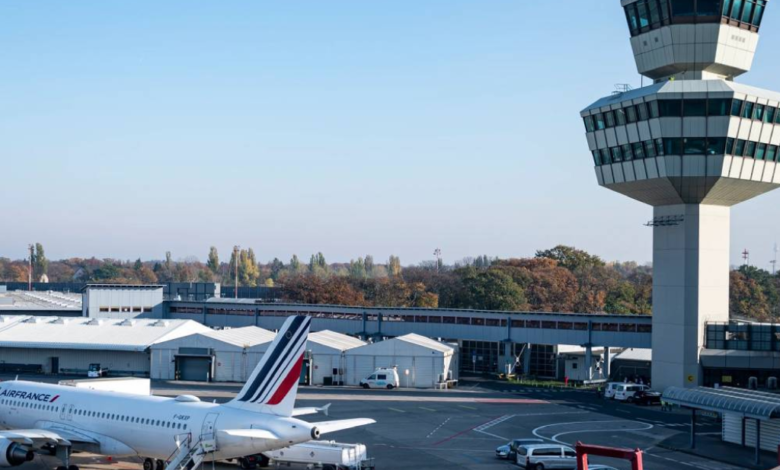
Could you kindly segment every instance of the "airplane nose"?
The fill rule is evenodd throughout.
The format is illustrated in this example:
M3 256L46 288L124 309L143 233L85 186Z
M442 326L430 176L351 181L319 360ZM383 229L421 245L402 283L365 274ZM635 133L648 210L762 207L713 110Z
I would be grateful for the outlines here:
M319 428L315 427L314 426L311 430L311 436L313 440L317 440L319 439L321 434Z

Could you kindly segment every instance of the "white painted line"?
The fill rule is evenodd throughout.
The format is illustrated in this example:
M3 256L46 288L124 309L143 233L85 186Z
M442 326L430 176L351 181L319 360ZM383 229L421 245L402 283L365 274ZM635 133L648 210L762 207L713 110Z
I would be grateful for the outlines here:
M638 422L636 423L645 427L628 429L624 428L618 429L585 429L560 433L550 438L545 437L540 434L540 430L555 426L564 426L578 424L612 423L619 423L632 422L629 420L607 420L605 421L584 421L564 423L558 423L546 425L537 428L532 431L532 434L537 437L542 439L558 443L559 444L570 445L572 444L558 440L558 437L565 435L586 432L590 433L597 432L636 431L642 431L652 429L654 426L650 424Z
M433 430L427 437L427 438L431 438L436 432L449 422L452 418L453 417L448 417L445 421Z

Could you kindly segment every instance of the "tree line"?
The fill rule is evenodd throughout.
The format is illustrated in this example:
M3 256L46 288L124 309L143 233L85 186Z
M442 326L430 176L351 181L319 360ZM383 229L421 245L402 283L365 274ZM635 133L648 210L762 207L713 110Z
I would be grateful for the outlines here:
M231 286L237 282L241 286L253 287L260 286L275 287L279 298L291 302L364 306L449 308L494 310L631 314L652 314L652 268L632 262L606 262L599 257L573 247L563 246L537 251L534 257L506 259L491 258L486 255L464 259L448 265L439 259L404 267L396 255L378 263L370 254L344 263L329 263L322 253L313 254L306 263L294 255L286 262L277 258L265 263L259 263L252 248L232 250L227 260L223 260L215 247L211 247L204 263L193 257L174 260L172 253L167 251L161 260L70 259L51 261L46 258L43 246L36 243L32 254L33 280L37 281L46 276L49 282L153 283L162 282L217 282ZM777 318L780 299L780 277L755 267L743 266L731 272L731 316L767 321ZM27 282L29 261L0 258L0 281Z

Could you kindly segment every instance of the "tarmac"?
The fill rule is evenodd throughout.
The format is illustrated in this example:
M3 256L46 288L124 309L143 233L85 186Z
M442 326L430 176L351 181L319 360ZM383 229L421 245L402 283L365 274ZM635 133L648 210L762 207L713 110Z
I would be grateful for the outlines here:
M689 449L690 417L684 410L661 411L659 407L643 407L601 399L590 390L521 387L488 380L464 381L459 389L439 391L398 389L394 390L369 390L335 387L301 387L297 406L322 406L332 402L329 417L314 415L303 417L311 422L362 417L374 418L378 423L366 427L343 431L327 437L342 442L367 444L369 456L375 458L376 469L479 469L484 470L518 468L513 463L495 458L495 448L514 438L537 438L567 445L579 442L642 450L645 470L691 469L706 470L768 470L777 464L777 455L762 451L762 465L753 466L754 449L723 443L720 439L721 425L714 420L698 419L696 449ZM154 382L153 388L156 395L194 394L205 400L228 401L241 387L235 384L213 384ZM77 454L73 461L84 470L135 469L140 467L141 459L108 460L104 457ZM20 469L53 469L58 463L48 456L24 465ZM631 469L627 462L594 457L590 462L608 464L620 470Z

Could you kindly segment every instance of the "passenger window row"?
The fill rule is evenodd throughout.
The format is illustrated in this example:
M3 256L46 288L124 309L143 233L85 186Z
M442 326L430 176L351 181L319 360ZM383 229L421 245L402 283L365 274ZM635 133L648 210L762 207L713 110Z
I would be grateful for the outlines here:
M184 423L161 420L125 415L82 409L74 409L70 412L75 416L80 416L98 419L104 419L121 422L152 426L171 429L188 430L188 424ZM5 406L13 406L50 412L58 414L60 410L59 406L30 402L22 400L16 400L4 399L0 401L0 405Z
M661 99L586 116L583 119L587 133L654 118L677 117L715 117L730 116L759 121L770 124L780 124L780 109L775 107L737 99L697 99L677 100Z
M0 401L0 405L5 406L13 406L52 412L55 413L59 413L59 407L53 405L43 404L31 402L20 400L2 399Z

